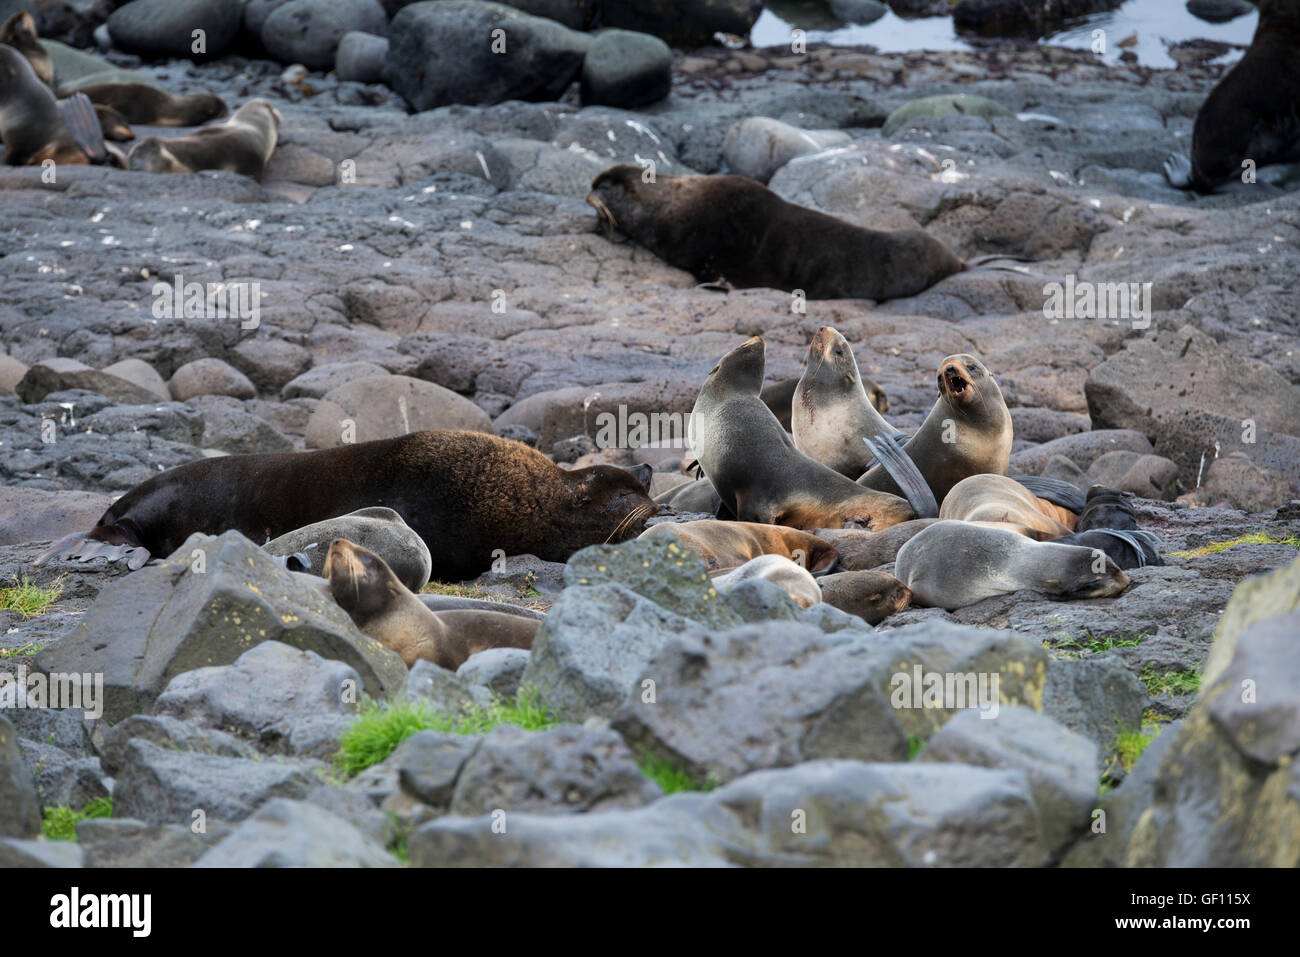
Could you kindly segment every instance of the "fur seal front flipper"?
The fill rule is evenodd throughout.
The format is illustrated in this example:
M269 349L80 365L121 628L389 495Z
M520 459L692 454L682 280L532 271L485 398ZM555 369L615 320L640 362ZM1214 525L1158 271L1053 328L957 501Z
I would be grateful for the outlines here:
M892 478L916 513L916 518L930 518L939 516L939 507L933 492L913 461L891 435L875 442L864 436L863 441L871 453Z
M78 93L59 101L59 108L67 124L68 129L74 140L86 155L91 165L102 165L111 161L112 157L108 153L96 111L90 101L84 94Z

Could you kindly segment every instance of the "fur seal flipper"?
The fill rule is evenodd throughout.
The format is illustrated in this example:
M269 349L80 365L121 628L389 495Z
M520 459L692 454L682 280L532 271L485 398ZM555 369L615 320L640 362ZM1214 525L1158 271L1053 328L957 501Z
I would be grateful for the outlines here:
M67 124L68 129L74 140L86 155L91 165L101 165L110 161L98 117L91 102L84 94L78 93L59 101L59 108Z
M1018 474L1010 477L1037 496L1077 514L1083 512L1086 502L1085 495L1079 487L1067 481L1050 477Z
M885 436L877 443L864 436L863 441L871 453L892 478L916 513L916 518L930 518L939 516L939 506L932 491L912 460L893 436Z

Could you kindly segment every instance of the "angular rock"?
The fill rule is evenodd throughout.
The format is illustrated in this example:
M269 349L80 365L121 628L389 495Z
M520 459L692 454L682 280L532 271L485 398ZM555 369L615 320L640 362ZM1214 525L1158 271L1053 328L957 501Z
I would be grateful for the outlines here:
M82 389L103 395L114 402L133 403L151 403L157 400L156 395L150 390L118 376L95 370L75 360L64 358L47 358L32 365L14 387L15 392L23 402L30 404L41 402L48 394L76 389Z
M77 823L77 843L84 852L84 866L95 868L188 867L231 831L231 826L221 821L207 821L203 831L195 831L192 826L179 824L155 824L129 818L115 817L85 819Z
M298 800L277 799L269 801L235 828L232 833L195 862L195 867L398 867L400 861L348 822L316 805Z
M13 838L0 838L0 868L79 868L85 866L83 850L76 843L67 841L27 840Z
M427 730L419 732L403 742L387 762L396 767L401 790L410 797L431 807L441 814L449 809L461 770L484 738L482 734L468 735Z
M1289 615L1300 609L1300 558L1284 568L1280 568L1268 574L1250 578L1237 585L1215 628L1213 642L1203 668L1202 687L1206 688L1217 682L1235 656L1238 640L1252 625L1265 620Z
M27 837L40 831L40 812L33 780L30 772L25 765L19 746L18 736L13 726L4 715L0 715L0 837Z
M530 650L515 648L497 648L486 650L470 656L458 669L457 677L466 684L486 686L501 698L512 699L520 688L521 679L530 659Z
M1053 659L1049 663L1043 698L1043 713L1098 746L1102 764L1111 753L1117 735L1122 732L1136 730L1141 727L1148 696L1145 687L1134 673L1114 660L1093 658L1081 659Z
M132 715L121 721L106 733L101 745L101 762L106 772L116 775L122 765L127 747L133 740L144 740L174 751L189 751L226 757L255 758L258 752L251 744L223 731L200 728L174 717L147 715Z

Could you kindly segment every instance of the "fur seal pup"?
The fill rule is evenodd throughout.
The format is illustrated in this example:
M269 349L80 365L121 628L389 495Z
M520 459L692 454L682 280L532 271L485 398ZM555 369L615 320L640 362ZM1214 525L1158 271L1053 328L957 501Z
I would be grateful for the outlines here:
M903 447L924 478L940 504L955 484L968 476L983 473L1006 474L1013 440L1013 424L1003 396L995 380L979 360L969 354L956 354L943 359L938 374L938 399L917 433ZM899 487L889 473L879 464L859 478L858 483L866 487L896 493Z
M803 566L780 555L769 554L757 557L731 570L717 574L712 579L712 584L719 593L726 593L747 581L758 579L769 581L781 588L799 605L806 608L823 601L822 593L817 581Z
M1049 542L1036 542L1012 530L944 519L923 530L899 550L894 574L910 589L917 604L953 610L988 598L1029 588L1061 600L1118 596L1127 586L1130 579L1108 557L1092 549Z
M476 652L501 647L530 649L540 622L499 612L474 610L435 612L426 607L415 594L405 587L381 558L345 539L331 541L324 565L324 574L335 601L347 612L360 631L397 653L409 668L422 658L453 672Z
M9 18L0 28L0 44L11 46L26 58L39 80L49 88L54 89L54 70L52 60L48 52L40 43L35 20L28 11L19 11Z
M881 571L861 570L835 573L818 580L823 601L842 611L862 618L870 624L875 625L891 615L906 608L911 602L911 591L900 581L892 575Z
M607 464L565 471L531 447L484 433L465 431L421 431L397 437L315 451L234 455L203 459L173 468L138 485L113 503L89 533L69 535L49 548L37 563L53 558L128 557L134 568L149 558L170 555L193 532L216 534L232 528L260 543L311 524L375 505L394 509L431 549L433 578L454 581L473 577L490 568L495 550L508 555L532 554L547 561L564 561L586 545L624 541L637 535L657 508L631 473Z
M1174 187L1207 193L1242 176L1244 160L1252 160L1256 166L1300 161L1300 28L1300 3L1295 0L1259 0L1259 20L1252 42L1242 59L1224 76L1199 109L1194 125L1190 158L1175 153L1163 164L1166 177Z
M1055 539L1073 533L1076 517L1065 509L1039 498L1018 482L1004 475L988 473L969 477L956 484L945 497L939 512L939 518L963 521L1002 523L1028 537L1040 541Z
M791 438L760 398L765 368L765 341L755 336L726 354L710 373L696 401L689 423L689 439L704 474L712 483L725 509L738 520L791 526L795 528L840 527L849 522L877 530L911 519L915 514L906 501L893 494L869 490L797 451Z
M221 97L211 94L174 95L148 84L134 83L103 83L79 88L96 106L113 109L126 123L167 127L181 127L198 126L229 115L229 109Z
M586 201L595 208L607 235L616 230L677 268L686 270L702 283L725 283L737 288L766 287L787 291L802 290L808 299L858 298L881 301L913 295L964 269L962 261L946 244L922 231L883 232L862 228L828 215L787 202L771 190L750 179L734 175L657 175L652 183L643 182L641 167L624 164L612 167L596 177Z
M25 57L12 46L0 44L0 138L4 143L4 162L10 165L42 165L46 159L62 165L81 165L117 162L116 158L105 148L98 121L87 98L78 94L59 103L49 88L41 82Z
M662 522L647 529L640 537L657 539L672 538L701 558L710 572L735 568L763 555L778 555L795 562L815 576L829 573L838 563L838 551L825 540L809 533L777 525L735 521L701 520L681 523Z
M264 99L255 99L241 106L226 123L200 129L192 133L170 138L145 137L133 147L128 157L128 167L133 170L161 173L189 173L209 169L227 170L260 180L277 144L280 113Z

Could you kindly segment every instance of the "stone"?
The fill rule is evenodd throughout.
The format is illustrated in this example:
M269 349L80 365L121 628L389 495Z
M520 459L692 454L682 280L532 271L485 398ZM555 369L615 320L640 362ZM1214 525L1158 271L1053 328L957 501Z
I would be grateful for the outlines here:
M104 367L101 371L106 375L111 375L145 389L160 401L165 402L170 401L171 396L166 382L154 367L140 359L128 358Z
M847 23L858 24L869 24L879 19L885 15L888 9L885 4L875 0L830 0L831 12L837 17Z
M109 15L107 25L114 46L126 52L146 57L203 59L221 56L232 44L240 27L243 12L241 0L132 0ZM204 47L201 53L194 50L195 40L192 35L195 30L203 30Z
M197 396L208 395L228 396L238 399L247 399L256 397L256 390L249 378L222 360L210 357L198 359L180 366L173 375L169 383L169 388L175 400L184 401Z
M480 734L468 735L431 730L419 731L403 742L386 763L396 766L400 788L406 795L433 808L439 813L445 813L449 809L457 781L463 767L476 750L484 736Z
M513 699L520 687L521 679L530 659L530 650L515 648L493 648L472 655L458 668L457 677L466 684L486 686L494 693L503 699Z
M344 34L339 41L334 63L335 73L339 80L363 83L386 83L389 77L388 62L389 42L386 37L353 30Z
M188 824L155 824L129 818L114 817L84 819L76 824L77 843L84 853L84 866L94 868L139 868L188 867L231 831L231 826L220 821L205 822L205 829L197 832Z
M349 822L316 805L304 801L279 798L267 802L238 825L231 834L197 860L193 866L202 868L263 867L399 867L397 858L375 843Z
M0 715L0 837L28 837L40 831L40 812L32 775L25 765L19 746L18 735L12 724L4 715Z
M13 838L0 838L0 868L79 868L84 866L84 852L76 843L65 841L33 840L25 840Z
M372 362L362 361L319 364L300 374L285 384L281 391L281 400L287 400L300 397L315 398L322 398L331 390L357 379L371 378L388 374L386 369Z
M804 130L768 117L749 117L728 130L724 148L724 156L732 172L766 184L775 172L795 158L849 143L852 139L847 133L837 130Z
M1296 559L1288 566L1244 581L1237 585L1214 630L1213 642L1203 668L1202 686L1207 688L1218 681L1236 654L1238 639L1253 625L1264 620L1290 615L1300 608L1300 559Z
M155 393L123 378L93 369L78 361L64 358L47 358L33 364L13 388L15 392L24 403L32 404L40 402L52 393L81 389L98 393L115 402L148 403L156 401Z
M388 375L349 382L328 392L313 412L307 426L306 441L308 448L329 448L344 444L344 433L351 423L349 441L362 442L394 437L427 429L464 429L492 433L492 423L488 415L464 397L432 383L400 375Z
M581 98L584 105L604 105L627 108L633 108L654 103L667 97L671 89L672 51L662 39L647 34L615 29L601 32L593 38L584 58L581 74Z
M985 97L969 94L942 94L913 100L890 113L881 129L881 135L886 138L893 138L911 123L919 119L960 115L988 119L1013 116L1012 111L1001 104Z
M264 394L275 395L289 382L309 368L312 363L312 356L309 350L300 345L279 338L269 337L253 337L242 340L229 351L232 364L249 379L257 391Z
M1103 658L1069 659L1052 658L1049 662L1043 698L1043 713L1070 730L1090 740L1098 747L1102 765L1108 760L1118 733L1140 729L1143 722L1143 713L1148 697L1145 687L1135 674L1116 661Z
M22 486L0 486L0 545L34 542L54 541L66 535L94 527L113 501L113 497L99 492L79 491L49 491Z
M342 37L349 32L358 31L370 34L382 34L387 28L387 15L378 0L292 0L270 12L260 32L262 43L273 58L286 65L301 64L312 70L325 71L334 66L336 53Z
M262 548L271 555L282 557L303 553L311 560L310 573L322 577L330 543L336 538L347 539L382 558L402 583L413 592L418 592L428 583L432 566L431 554L426 544L402 519L396 511L382 506L375 506L312 524L284 534L266 543Z

